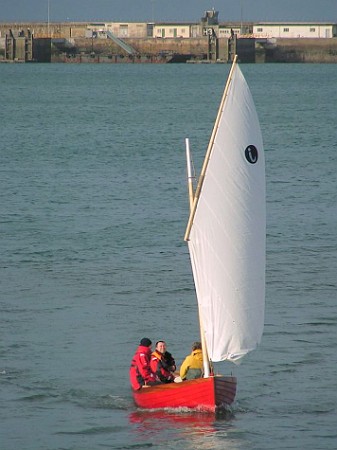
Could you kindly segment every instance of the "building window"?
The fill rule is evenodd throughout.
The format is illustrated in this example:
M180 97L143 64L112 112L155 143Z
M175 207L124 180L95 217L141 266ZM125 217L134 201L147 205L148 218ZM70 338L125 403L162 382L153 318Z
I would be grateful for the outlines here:
M153 24L147 24L147 37L153 37Z
M316 31L315 28L310 28L310 32L315 32Z
M283 32L289 32L289 28L285 28L284 27Z
M122 37L127 37L128 35L128 25L126 24L122 24L124 25L120 25L119 30L119 36Z
M257 32L263 32L263 28L257 28Z

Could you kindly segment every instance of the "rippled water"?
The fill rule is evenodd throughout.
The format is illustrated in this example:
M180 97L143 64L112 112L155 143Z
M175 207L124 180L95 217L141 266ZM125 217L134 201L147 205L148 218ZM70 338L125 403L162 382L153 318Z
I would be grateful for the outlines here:
M336 233L337 216L336 187L336 65L242 65L242 69L250 85L260 117L266 152L268 225L266 322L262 345L237 367L224 364L221 371L234 373L238 378L238 394L231 416L219 419L203 414L151 412L137 411L133 404L128 382L128 365L140 337L164 338L179 364L197 337L197 315L187 250L183 240L188 208L185 181L184 137L189 136L198 171L229 67L225 65L167 65L163 66L103 65L33 65L0 65L1 181L1 319L0 368L1 408L0 412L1 448L7 450L131 448L270 449L334 449L336 445L337 372L336 357L337 320Z

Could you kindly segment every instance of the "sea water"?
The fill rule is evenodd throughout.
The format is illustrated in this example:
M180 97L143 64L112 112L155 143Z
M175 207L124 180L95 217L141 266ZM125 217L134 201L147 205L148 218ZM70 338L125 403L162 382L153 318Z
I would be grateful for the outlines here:
M336 143L337 65L244 65L240 66L251 88L261 122L266 154L267 194L267 253L265 330L260 347L245 358L240 366L221 364L219 371L238 376L238 393L230 415L223 418L185 412L138 411L133 404L128 377L129 362L141 338L165 339L179 366L198 336L197 310L188 254L183 238L188 215L184 139L189 136L196 170L198 174L227 75L229 65L0 65L1 108L0 119L1 272L0 417L1 450L74 450L151 448L180 449L290 449L323 450L336 448L337 386L336 344L337 338L337 228Z

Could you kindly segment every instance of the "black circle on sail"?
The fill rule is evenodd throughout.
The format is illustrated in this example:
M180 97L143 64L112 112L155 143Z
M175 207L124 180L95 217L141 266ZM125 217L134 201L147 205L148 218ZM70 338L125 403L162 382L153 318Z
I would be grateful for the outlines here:
M249 163L254 164L258 161L258 153L257 149L254 145L250 145L246 147L245 151L245 155L246 159Z

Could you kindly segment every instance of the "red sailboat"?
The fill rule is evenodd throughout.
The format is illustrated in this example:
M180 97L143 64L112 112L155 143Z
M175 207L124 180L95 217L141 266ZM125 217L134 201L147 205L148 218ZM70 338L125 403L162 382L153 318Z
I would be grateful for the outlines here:
M198 305L204 368L204 378L145 387L133 392L135 404L142 408L189 408L214 412L233 403L236 393L236 378L214 375L213 363L221 361L236 362L258 345L262 336L264 320L265 260L265 174L263 145L260 127L252 96L235 58L225 88L196 189L193 185L192 166L188 138L186 146L190 214L184 239L188 244Z
M192 380L188 380L178 383L170 383L153 386L144 387L138 391L134 391L133 394L136 405L142 408L185 408L196 409L200 411L215 412L231 404L234 400L236 393L236 377L214 376Z

